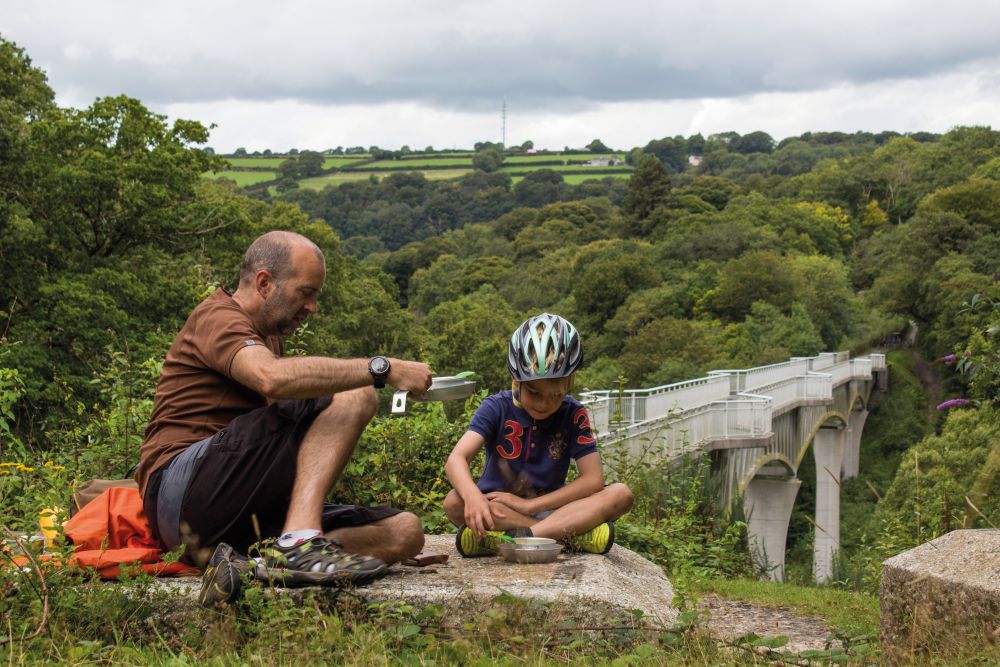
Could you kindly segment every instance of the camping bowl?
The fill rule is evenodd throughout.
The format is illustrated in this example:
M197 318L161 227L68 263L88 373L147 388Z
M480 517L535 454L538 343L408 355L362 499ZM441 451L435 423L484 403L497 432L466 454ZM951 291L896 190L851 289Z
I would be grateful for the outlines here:
M563 546L555 541L548 538L531 538L514 538L514 542L502 542L499 546L500 555L507 561L519 563L546 563L554 561L562 551Z

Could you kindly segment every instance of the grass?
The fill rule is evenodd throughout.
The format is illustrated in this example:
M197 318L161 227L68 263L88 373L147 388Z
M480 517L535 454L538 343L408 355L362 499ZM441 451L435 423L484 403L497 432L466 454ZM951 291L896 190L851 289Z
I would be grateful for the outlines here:
M276 156L272 157L224 157L234 168L266 168L277 169L278 165L288 157L285 156Z
M214 180L224 178L235 181L239 187L244 187L266 181L274 180L277 176L276 172L268 171L241 171L225 170L227 171L212 172L203 174L203 177Z
M395 173L409 173L402 171L396 171L392 172L382 171L377 172L373 171L351 170L328 175L306 179L299 181L299 188L318 189L333 185L333 186L352 181L366 180L373 176L379 180ZM471 169L450 169L421 171L417 168L412 171L423 174L429 180L442 180L456 178L471 172Z
M471 156L449 156L438 158L405 158L401 160L385 160L376 162L365 166L373 168L398 167L403 166L416 169L422 166L462 166L471 168L472 163Z
M562 161L564 165L568 161L590 160L600 158L609 158L614 157L624 161L624 155L614 153L604 154L582 153L576 153L572 154L539 154L508 156L504 162L505 165L516 164L530 164L538 162L549 162L555 160Z
M627 179L631 176L631 172L621 172L623 173L601 174L573 173L568 173L563 175L564 182L570 185L577 185L589 180L598 180L606 177ZM516 184L525 178L525 174L519 174L511 176L512 184Z
M324 169L329 169L335 167L343 167L351 165L355 163L369 158L367 156L347 157L341 157L328 157L324 159L323 166Z

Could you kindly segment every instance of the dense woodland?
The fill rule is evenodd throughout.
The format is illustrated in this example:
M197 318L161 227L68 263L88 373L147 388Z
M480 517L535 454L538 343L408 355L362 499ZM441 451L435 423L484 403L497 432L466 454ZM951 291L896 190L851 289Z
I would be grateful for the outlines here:
M85 109L59 108L43 73L18 46L0 39L0 461L0 510L12 525L28 522L47 493L62 493L72 478L125 476L135 462L160 359L196 301L220 285L234 289L242 251L260 232L282 228L304 233L324 248L329 277L318 314L288 342L289 353L363 357L377 353L428 360L439 374L475 370L485 391L506 386L505 347L512 328L529 314L548 309L574 321L582 331L586 361L576 388L644 387L694 378L712 369L748 367L831 350L864 352L904 331L916 332L916 363L908 353L893 362L893 390L873 416L879 440L867 449L881 503L862 487L847 490L870 503L844 547L858 558L856 585L872 590L881 557L960 525L992 525L1000 514L994 491L1000 463L1000 422L993 405L1000 386L1000 289L1000 133L987 127L957 127L943 134L812 132L778 141L763 132L667 137L628 150L631 179L602 178L568 186L557 172L542 169L513 184L509 175L479 171L455 180L429 181L419 174L401 173L320 190L248 193L201 176L224 167L224 158L205 150L210 131L198 121L168 121L130 97L104 97ZM442 459L468 418L437 406L409 420L376 422L348 472L342 493L360 501L394 502L424 512L429 528L441 527ZM650 528L637 505L635 524L622 532L632 545L670 567L696 566L717 572L745 572L746 560L719 549L739 550L739 536L717 541L727 527L706 516L683 538L705 542L684 561L671 562L669 538ZM951 411L928 410L924 389L907 370L922 362L944 382L939 399L962 398Z

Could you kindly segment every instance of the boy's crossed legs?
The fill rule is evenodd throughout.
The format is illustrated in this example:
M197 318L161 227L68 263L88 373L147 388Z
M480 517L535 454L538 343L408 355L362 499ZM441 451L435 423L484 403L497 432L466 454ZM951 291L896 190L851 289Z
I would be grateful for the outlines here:
M581 535L606 522L614 521L628 512L635 499L629 487L621 483L614 483L591 495L568 503L547 513L534 516L518 512L502 501L507 494L495 494L489 503L495 531L504 531L521 528L531 528L531 535L565 541L574 536ZM464 524L464 503L461 497L455 490L451 490L444 501L444 509L449 519L457 526Z

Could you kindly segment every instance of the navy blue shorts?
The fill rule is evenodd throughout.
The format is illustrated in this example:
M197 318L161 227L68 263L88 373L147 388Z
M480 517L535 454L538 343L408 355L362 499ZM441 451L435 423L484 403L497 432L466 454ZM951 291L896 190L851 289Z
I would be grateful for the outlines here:
M147 515L158 538L171 551L185 544L184 560L195 564L218 543L225 542L244 554L259 539L278 537L282 530L296 474L298 447L316 416L329 406L331 398L282 400L235 418L227 427L209 438L194 444L152 474L143 500ZM400 510L388 507L369 507L324 503L322 526L325 533L339 528L365 525L398 514Z

